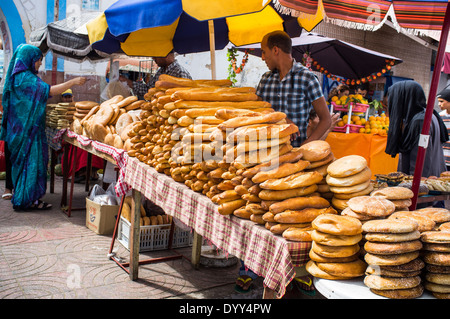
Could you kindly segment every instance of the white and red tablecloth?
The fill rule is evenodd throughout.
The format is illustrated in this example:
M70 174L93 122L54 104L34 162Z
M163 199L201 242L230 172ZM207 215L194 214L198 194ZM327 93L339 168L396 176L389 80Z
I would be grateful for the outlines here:
M127 164L128 156L127 152L121 149L118 149L112 146L96 141L90 139L82 135L79 135L68 129L64 129L58 131L51 140L53 143L60 144L62 143L64 135L65 134L70 138L75 139L84 147L92 146L96 150L103 153L110 155L114 160L119 169L119 173L118 178L116 182L115 189L116 195L120 197L124 195L131 189L129 185L126 184L125 179L125 169Z
M131 188L141 192L143 196L162 208L167 214L171 215L193 229L216 247L225 251L243 260L248 268L264 278L265 286L275 291L278 296L283 296L289 283L295 276L294 266L303 266L307 261L311 243L307 242L292 242L273 234L262 226L251 221L232 216L225 216L218 213L217 206L208 197L193 191L182 183L178 183L168 176L159 173L153 168L130 156L127 161L125 173L125 183Z

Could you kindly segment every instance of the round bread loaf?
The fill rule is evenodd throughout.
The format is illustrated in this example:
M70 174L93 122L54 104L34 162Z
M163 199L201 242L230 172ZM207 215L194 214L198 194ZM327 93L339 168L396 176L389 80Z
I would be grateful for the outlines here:
M410 199L404 199L400 200L390 200L394 205L396 210L407 210L412 204L412 200Z
M280 223L276 223L270 227L269 230L274 234L282 235L283 232L287 229L291 227L299 228L306 231L312 230L311 224L309 223L286 223L284 224Z
M75 106L77 109L84 110L89 110L93 108L94 106L99 105L97 102L91 101L77 101L79 102L75 102Z
M438 224L448 222L450 221L450 211L444 208L430 207L426 207L428 208L417 209L417 211L423 214L424 214L430 218Z
M417 286L412 288L404 289L387 289L385 290L369 288L371 289L369 290L375 294L388 298L393 299L413 299L422 296L424 289L423 285L419 285Z
M368 166L367 161L364 157L357 155L348 155L350 156L345 156L336 160L328 166L327 170L328 174L334 177L345 177L350 176L356 174L360 172Z
M357 219L352 217L339 215L329 214L323 214L314 219L312 223L312 227L317 230L325 233L337 235L354 235L362 233L362 226L361 222Z
M420 238L421 233L417 230L414 231L405 233L388 233L374 232L370 232L365 234L365 239L372 242L380 242L393 243L409 241L415 240Z
M423 242L430 243L434 243L443 244L445 243L450 244L450 232L434 231L428 231L421 234L421 239Z
M310 260L306 263L305 267L308 272L309 273L313 276L319 278L333 280L338 280L347 279L346 277L342 277L336 276L331 275L323 271L317 266L316 262Z
M364 257L365 260L369 265L388 266L399 265L407 263L415 259L419 256L419 252L415 251L415 252L406 253L402 254L384 255L377 255L369 253L366 253Z
M350 235L335 235L321 232L317 230L313 230L311 233L311 238L316 242L323 245L332 246L349 246L357 244L362 238L362 234Z
M371 196L382 196L386 198L386 199L393 200L408 199L413 198L414 194L411 189L404 187L399 186L396 186L392 187L387 187L381 188L376 190L371 193Z
M350 262L354 261L358 259L359 259L360 253L360 252L357 253L351 256L345 257L327 257L321 256L317 254L311 249L309 251L309 255L310 259L318 263L331 263Z
M303 153L303 158L304 160L312 162L319 161L327 157L331 152L331 148L328 142L321 140L316 140L305 144L300 147L300 149Z
M424 288L432 292L441 293L450 293L450 285L443 285L430 282L425 280L424 283Z
M334 193L334 197L338 198L339 199L349 199L355 197L366 195L370 194L373 190L374 189L373 184L369 182L368 186L364 189L360 191L352 193L346 193L348 194L342 193Z
M370 184L370 180L368 180L360 184L358 184L351 186L330 186L330 191L337 194L351 194L360 192L368 188Z
M347 207L341 211L341 215L347 216L359 219L359 220L364 221L371 220L375 218L373 217L368 215L362 214L357 213L353 211L348 207Z
M312 240L310 235L311 231L312 230L304 230L300 228L293 227L289 227L282 233L282 237L286 239L291 241L304 242L311 242Z
M428 272L442 274L450 274L450 266L445 266L429 264L426 264L426 271Z
M365 273L367 275L375 275L389 277L411 277L418 276L422 275L420 270L416 271L405 272L405 271L401 272L388 270L386 269L382 266L375 266L369 265L366 270Z
M386 290L399 289L407 289L412 288L418 286L421 282L420 276L412 277L400 278L390 277L386 277L374 275L367 275L364 279L364 284L368 287L372 289Z
M446 244L427 243L424 243L423 246L423 250L429 251L440 252L450 253L450 243Z
M330 175L326 175L326 181L328 185L333 186L351 186L363 183L370 179L372 175L371 169L367 167L362 170L362 171L350 176L344 177L334 177Z
M418 229L421 233L423 232L430 231L435 228L435 223L433 220L426 216L416 211L398 211L389 216L388 219L397 219L401 220L407 218L405 219L410 219L416 221L418 225Z
M353 211L357 213L364 214L375 217L381 217L388 216L395 211L395 205L390 201L382 197L376 196L360 196L358 197L354 197L348 200L347 204Z
M384 219L380 219L378 220L372 220L365 222L362 226L363 231L370 233L374 232L375 233L409 233L418 230L418 225L415 221L407 219L402 220Z
M372 254L379 254L386 255L399 254L416 251L420 250L422 248L422 244L420 240L414 240L412 241L401 242L395 243L383 243L367 241L365 242L364 247L365 251Z
M430 282L443 285L450 285L450 274L442 274L430 273L426 273L425 275L425 279L429 282Z
M423 259L425 263L436 265L446 266L450 266L450 253L446 253L436 252L425 251L423 254Z
M332 197L331 198L331 205L336 209L340 211L342 211L348 207L347 202L347 200L335 198L334 196Z
M450 299L450 293L444 293L432 292L432 294L435 298L440 299Z
M347 257L352 256L357 253L360 249L360 248L359 244L356 244L348 246L329 246L320 244L314 241L313 240L311 249L317 254L324 257L334 258L341 257Z
M444 222L446 223L441 223L443 224L439 225L438 230L441 231L450 232L450 222Z
M379 265L374 268L379 268L384 270L396 272L402 272L406 273L413 272L421 271L425 266L425 264L420 258L416 258L406 263L397 265Z
M310 170L316 168L328 166L325 164L328 164L332 162L335 158L333 153L330 153L329 155L322 159L317 161L313 161L309 162L309 164L306 168L306 170ZM326 169L325 167L325 171L326 173Z
M363 261L358 259L351 262L333 263L316 263L317 267L323 271L331 275L339 277L351 278L363 276L368 265Z

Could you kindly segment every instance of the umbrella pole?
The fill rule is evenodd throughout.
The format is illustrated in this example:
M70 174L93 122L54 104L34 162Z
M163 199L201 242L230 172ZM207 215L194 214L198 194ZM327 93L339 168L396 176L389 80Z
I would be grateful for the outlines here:
M426 150L428 143L429 133L438 85L442 65L450 27L450 7L448 4L447 7L441 33L437 55L433 72L432 80L429 94L427 104L421 135L419 141L419 145L413 180L412 189L414 193L412 200L412 205L410 206L410 210L415 210L417 202L418 192L421 180Z
M214 21L212 20L208 20L209 36L210 46L211 66L211 70L212 80L215 80L216 78L216 72L215 53L215 40Z

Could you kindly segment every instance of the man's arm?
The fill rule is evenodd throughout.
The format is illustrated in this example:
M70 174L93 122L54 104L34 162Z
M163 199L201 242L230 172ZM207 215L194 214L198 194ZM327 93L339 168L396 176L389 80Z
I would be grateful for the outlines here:
M314 130L311 134L302 144L305 144L311 141L321 139L331 126L332 123L330 114L324 97L322 97L312 102L313 107L319 119L319 122Z

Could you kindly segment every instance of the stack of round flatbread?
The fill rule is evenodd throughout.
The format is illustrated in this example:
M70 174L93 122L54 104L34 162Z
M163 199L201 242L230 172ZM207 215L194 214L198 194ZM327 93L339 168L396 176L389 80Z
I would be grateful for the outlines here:
M75 102L75 111L73 115L73 118L81 121L89 112L92 108L99 105L99 103L92 101L77 101L79 102Z
M450 232L446 231L429 231L421 234L421 240L423 244L423 259L425 263L425 278L424 285L425 289L431 292L436 298L443 299L450 299Z
M328 175L327 168L335 159L330 146L328 142L324 141L318 140L306 144L300 147L304 154L304 160L311 162L305 169L306 172L312 172L314 171L319 173L324 177L321 181L317 183L317 192L323 197L331 201L333 194L330 190L330 188L326 181L326 176Z
M397 186L391 187L386 187L375 190L371 192L370 196L381 196L391 201L395 206L395 211L403 211L408 210L412 203L411 199L414 195L411 189L405 187Z
M340 213L343 215L354 217L362 221L363 223L369 220L378 219L383 219L392 214L395 210L395 205L391 201L384 198L380 196L374 196L364 195L351 198L347 201L347 207Z
M420 297L423 293L423 287L421 280L420 273L424 266L423 261L419 258L419 254L422 247L418 225L414 220L408 219L399 220L387 219L365 221L362 227L366 241L364 245L365 254L364 258L368 265L363 283L375 294L394 299L408 299Z
M344 210L347 206L347 201L351 198L363 195L368 195L373 190L373 186L370 181L372 174L365 158L358 155L350 155L337 159L328 166L327 171L326 181L329 186L331 192L334 194L331 202L334 207L340 211Z
M314 219L312 223L313 231L311 232L312 242L312 246L309 254L310 260L306 265L306 270L315 277L334 280L348 279L363 276L367 265L360 257L360 246L358 244L362 237L362 224L358 219L346 216L330 214L323 214Z

